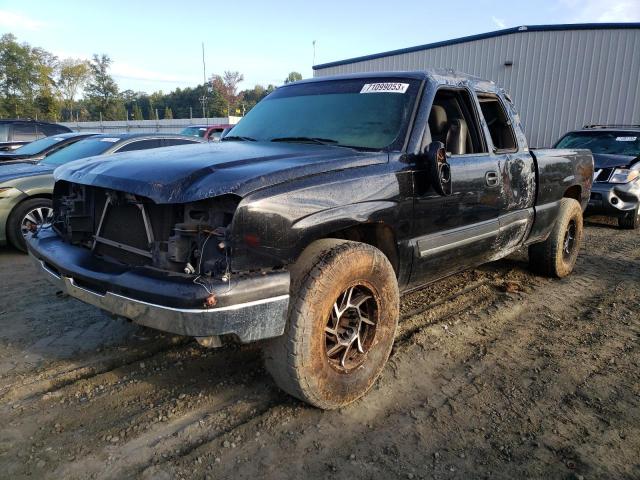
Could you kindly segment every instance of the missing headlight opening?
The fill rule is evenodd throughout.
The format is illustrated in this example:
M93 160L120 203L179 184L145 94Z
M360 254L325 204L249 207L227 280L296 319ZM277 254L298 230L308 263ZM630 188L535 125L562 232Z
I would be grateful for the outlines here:
M56 188L54 209L57 213L53 228L69 242L92 250L94 254L112 262L137 267L146 267L197 277L193 279L200 284L199 277L229 277L229 228L239 201L238 197L227 195L191 203L159 205L146 198L117 191L60 181Z

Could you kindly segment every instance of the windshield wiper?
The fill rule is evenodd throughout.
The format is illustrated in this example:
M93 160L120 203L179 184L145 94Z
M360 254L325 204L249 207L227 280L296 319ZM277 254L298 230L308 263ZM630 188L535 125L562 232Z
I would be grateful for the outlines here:
M257 140L251 137L243 136L230 135L223 138L222 141L234 140L243 141L250 141L254 142Z
M336 140L324 138L316 137L309 137L300 136L296 137L283 137L275 138L271 139L271 142L278 142L301 143L313 143L323 145L331 144L335 144L339 143Z

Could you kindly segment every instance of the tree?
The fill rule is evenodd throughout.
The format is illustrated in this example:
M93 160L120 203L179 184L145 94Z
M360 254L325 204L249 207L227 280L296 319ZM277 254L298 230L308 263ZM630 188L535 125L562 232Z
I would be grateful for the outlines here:
M57 96L56 81L59 64L57 57L44 49L36 47L32 47L26 43L18 43L16 37L10 33L0 36L0 116L33 117L56 120L60 112L60 103Z
M155 120L154 104L152 98L149 96L147 96L147 110L148 116L146 117L150 120Z
M266 89L263 85L255 85L253 89L243 90L240 94L245 111L247 111L254 107L257 103L277 88L273 85L269 85Z
M132 113L132 118L135 120L143 120L144 118L142 111L138 103L139 102L135 102L133 106Z
M56 93L56 77L59 67L58 57L41 48L32 48L31 53L36 69L36 84L35 91L36 93L34 101L37 115L42 118L57 120L60 112L60 105Z
M210 82L214 92L218 92L222 97L226 104L227 115L231 115L231 114L235 107L241 99L237 92L238 85L245 79L239 71L225 71L223 76L215 75L211 77Z
M173 119L173 113L171 108L167 106L164 111L163 118L166 119Z
M285 85L286 84L302 80L302 75L298 72L293 71L291 72L290 72L286 79L284 81Z
M69 118L72 118L72 113L76 96L88 81L90 79L91 73L89 62L83 60L67 58L60 62L58 77L56 84L59 95L62 99L63 107L68 112Z
M116 83L109 73L109 69L112 61L107 54L100 55L94 54L92 60L89 65L91 73L91 81L87 84L86 91L87 97L90 107L93 111L93 115L97 117L101 113L104 120L116 119L118 110L119 99L118 94L118 87Z

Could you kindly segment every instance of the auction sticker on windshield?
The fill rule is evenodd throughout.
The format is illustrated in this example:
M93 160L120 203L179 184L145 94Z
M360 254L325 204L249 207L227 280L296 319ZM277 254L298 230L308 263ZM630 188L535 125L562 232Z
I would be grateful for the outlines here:
M621 142L633 142L637 140L637 137L626 136L624 137L616 137L616 141Z
M400 93L402 94L406 92L410 84L404 83L372 83L372 84L364 84L360 92L361 93Z

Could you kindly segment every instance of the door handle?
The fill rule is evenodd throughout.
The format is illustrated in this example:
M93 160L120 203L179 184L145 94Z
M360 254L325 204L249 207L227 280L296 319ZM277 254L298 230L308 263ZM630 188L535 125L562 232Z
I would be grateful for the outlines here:
M497 186L499 183L499 177L497 172L495 171L489 171L485 173L485 179L486 185L491 186Z

